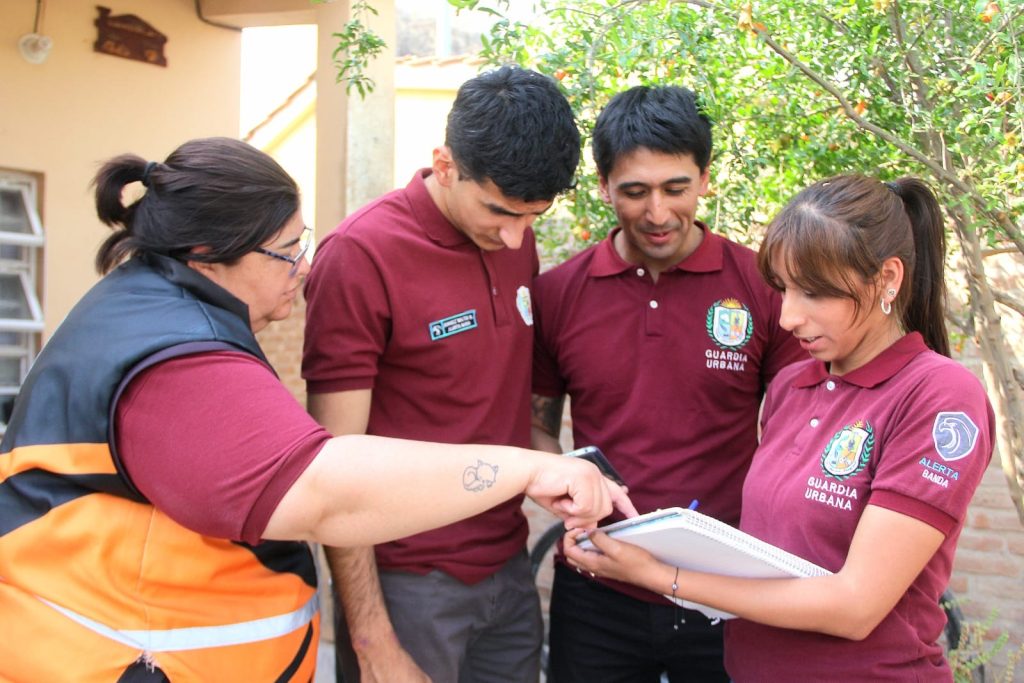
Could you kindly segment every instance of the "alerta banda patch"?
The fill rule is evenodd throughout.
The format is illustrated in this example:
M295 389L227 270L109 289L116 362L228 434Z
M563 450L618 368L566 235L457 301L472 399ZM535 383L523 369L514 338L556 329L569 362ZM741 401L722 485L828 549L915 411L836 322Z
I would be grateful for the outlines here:
M828 476L841 481L855 475L865 467L870 458L875 442L873 430L870 424L863 420L858 421L845 427L833 436L827 445L822 456L822 470Z
M918 463L923 466L921 476L936 485L945 488L949 488L950 482L954 482L958 481L960 472L958 470L926 457L922 457Z
M939 412L936 416L933 426L932 436L936 451L943 460L950 461L958 460L969 454L974 448L976 444L979 430L969 416L962 412Z
M752 336L754 327L752 316L748 308L736 298L727 298L716 302L709 308L706 318L706 329L709 336L718 346L724 349L735 349L744 345Z
M475 308L456 314L440 320L429 323L429 331L431 340L435 341L463 332L477 328L477 316Z

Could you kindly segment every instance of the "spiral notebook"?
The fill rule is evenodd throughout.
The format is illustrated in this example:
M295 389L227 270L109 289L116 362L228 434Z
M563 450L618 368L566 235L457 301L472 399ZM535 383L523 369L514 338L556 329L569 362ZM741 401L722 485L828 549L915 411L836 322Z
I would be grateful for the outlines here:
M667 508L605 526L600 529L611 537L637 545L647 550L661 561L684 569L738 577L761 578L809 577L828 575L832 572L717 520L690 509L678 508ZM679 599L673 601L687 608L698 610L711 618L727 619L736 616L708 606ZM580 542L581 548L591 550L596 548L584 536Z

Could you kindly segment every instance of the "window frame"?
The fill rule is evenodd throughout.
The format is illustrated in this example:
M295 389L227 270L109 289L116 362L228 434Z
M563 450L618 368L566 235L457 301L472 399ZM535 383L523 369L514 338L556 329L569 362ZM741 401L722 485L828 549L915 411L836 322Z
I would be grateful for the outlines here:
M23 249L17 258L0 258L0 276L16 276L23 296L26 316L16 318L0 317L0 333L12 333L20 336L16 344L0 344L0 359L16 359L19 364L17 385L0 380L0 400L15 396L23 383L38 353L45 324L43 308L40 302L42 279L39 275L46 241L40 214L39 189L42 180L33 174L0 168L0 191L15 191L20 198L28 231L20 232L0 229L0 247L15 246ZM5 415L0 414L0 435L6 430Z

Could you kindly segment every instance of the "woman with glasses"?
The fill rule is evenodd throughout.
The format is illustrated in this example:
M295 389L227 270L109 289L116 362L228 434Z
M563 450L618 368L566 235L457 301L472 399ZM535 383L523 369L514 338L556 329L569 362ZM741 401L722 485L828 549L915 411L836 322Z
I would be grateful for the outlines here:
M0 679L49 681L312 680L319 634L315 565L306 540L338 546L373 544L446 524L480 512L523 492L563 517L569 527L591 527L615 505L635 513L624 494L588 464L520 449L492 446L454 446L363 436L330 437L289 394L268 364L253 333L288 315L308 267L311 232L302 222L296 183L270 157L239 141L217 138L188 141L160 164L125 154L104 164L95 179L98 216L115 230L99 249L97 267L105 276L75 306L38 357L19 395L0 450L0 614L6 627L0 640ZM140 199L124 204L134 182L145 187Z

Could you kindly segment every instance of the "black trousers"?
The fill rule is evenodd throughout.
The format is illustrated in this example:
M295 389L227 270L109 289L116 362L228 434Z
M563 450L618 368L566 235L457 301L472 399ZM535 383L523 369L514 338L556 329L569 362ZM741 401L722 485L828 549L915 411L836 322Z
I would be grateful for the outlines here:
M550 606L550 657L551 683L657 683L665 673L671 683L728 683L729 679L723 667L723 623L714 624L700 612L645 602L625 595L582 576L564 565L557 564Z

